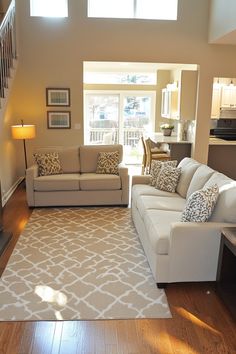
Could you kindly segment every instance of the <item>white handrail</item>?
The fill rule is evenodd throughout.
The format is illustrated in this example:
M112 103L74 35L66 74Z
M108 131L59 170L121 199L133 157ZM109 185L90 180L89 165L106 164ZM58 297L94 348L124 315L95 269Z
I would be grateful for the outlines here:
M8 79L10 76L10 70L13 66L13 60L17 58L16 38L16 34L15 29L16 31L15 20L15 0L12 0L0 26L0 97L4 97L5 88L8 88Z

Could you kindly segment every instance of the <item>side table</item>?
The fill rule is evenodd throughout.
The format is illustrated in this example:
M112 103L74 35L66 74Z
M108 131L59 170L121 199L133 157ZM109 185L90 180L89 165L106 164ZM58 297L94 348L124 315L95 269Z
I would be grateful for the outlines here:
M222 229L221 236L221 242L219 258L217 274L217 292L236 320L236 227L226 227Z

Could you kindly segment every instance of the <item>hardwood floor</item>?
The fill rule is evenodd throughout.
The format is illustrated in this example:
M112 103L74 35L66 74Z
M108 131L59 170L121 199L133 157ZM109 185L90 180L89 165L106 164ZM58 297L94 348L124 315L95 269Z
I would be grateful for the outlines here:
M221 354L225 353L232 354L236 353L236 324L230 314L214 291L214 284L206 283L189 283L187 284L171 284L167 286L166 292L173 317L172 319L148 320L132 320L84 321L44 322L0 322L0 354L26 354L30 353L49 354L76 354L149 354L158 353L163 354L182 353L194 354L217 353ZM0 272L2 273L18 238L32 212L26 205L24 184L21 184L4 208L3 219L5 230L13 232L13 238L0 259Z

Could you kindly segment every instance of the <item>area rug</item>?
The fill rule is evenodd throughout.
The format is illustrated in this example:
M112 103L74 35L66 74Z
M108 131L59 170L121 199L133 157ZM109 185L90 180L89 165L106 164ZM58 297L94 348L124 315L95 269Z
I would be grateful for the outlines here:
M119 319L146 318L167 318L171 316L164 290L157 288L131 218L130 209L120 207L90 207L86 208L51 208L35 209L27 225L19 239L0 281L0 321L13 320L17 321L26 320L70 320Z

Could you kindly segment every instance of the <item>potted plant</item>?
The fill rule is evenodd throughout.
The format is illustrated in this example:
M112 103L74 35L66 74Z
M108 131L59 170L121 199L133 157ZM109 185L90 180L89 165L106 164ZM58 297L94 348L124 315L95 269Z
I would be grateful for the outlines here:
M163 132L163 135L166 136L171 136L172 132L173 128L174 130L174 125L167 123L164 124L163 123L160 127Z

